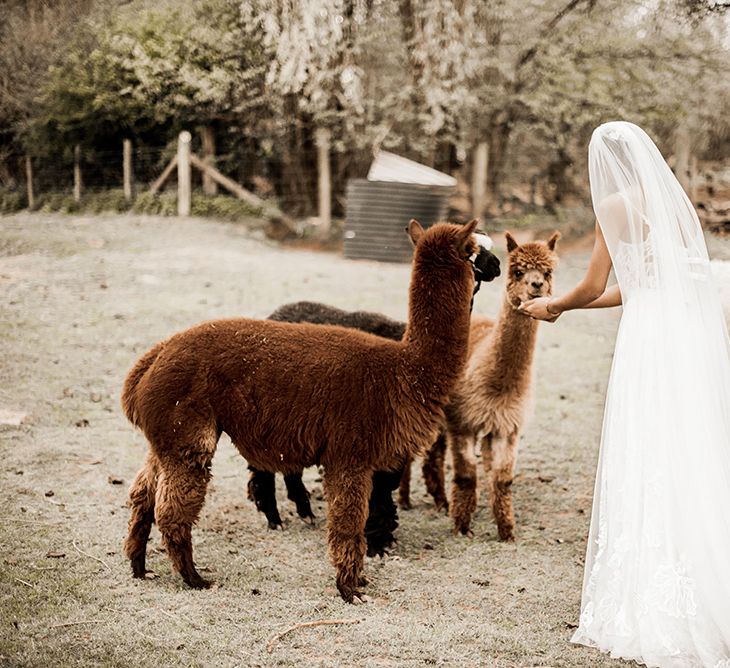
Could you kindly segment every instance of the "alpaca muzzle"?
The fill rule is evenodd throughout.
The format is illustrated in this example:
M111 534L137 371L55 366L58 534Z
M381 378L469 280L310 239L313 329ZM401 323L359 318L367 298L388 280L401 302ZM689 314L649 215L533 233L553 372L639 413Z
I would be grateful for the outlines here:
M474 235L478 245L478 250L469 258L474 272L475 280L474 295L479 291L482 281L490 282L499 276L501 272L499 259L490 250L493 246L493 242L490 237L484 234L479 233Z

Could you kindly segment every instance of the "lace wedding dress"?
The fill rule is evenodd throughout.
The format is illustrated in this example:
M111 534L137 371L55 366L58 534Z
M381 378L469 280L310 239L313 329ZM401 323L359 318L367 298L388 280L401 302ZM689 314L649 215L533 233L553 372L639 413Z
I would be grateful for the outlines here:
M580 622L572 640L649 666L730 668L730 359L727 330L712 279L704 241L694 210L646 133L630 123L609 123L595 130L589 156L594 207L611 255L624 304L607 396L585 569Z

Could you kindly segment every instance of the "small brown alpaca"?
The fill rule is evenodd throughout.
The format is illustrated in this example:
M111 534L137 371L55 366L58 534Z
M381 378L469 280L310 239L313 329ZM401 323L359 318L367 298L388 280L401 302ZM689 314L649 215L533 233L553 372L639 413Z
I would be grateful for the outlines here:
M470 523L477 502L477 472L475 451L477 437L481 434L481 451L488 495L501 540L514 541L514 521L511 488L519 438L528 409L538 322L516 310L527 299L552 295L552 274L558 260L554 250L560 235L556 231L547 242L529 242L520 246L510 234L506 233L509 266L505 296L497 322L476 316L471 323L468 361L463 376L457 385L447 408L447 440L452 456L454 475L450 508L455 533L471 535ZM427 486L439 507L445 507L443 481L444 439L438 439L430 451L423 466Z
M130 488L131 514L125 548L135 577L144 578L146 547L152 523L156 522L173 565L188 585L199 589L210 585L195 570L190 532L204 503L212 459L221 432L227 433L244 458L256 469L287 474L321 463L328 506L328 543L339 592L344 600L352 602L364 580L362 574L366 543L364 533L374 469L391 469L407 456L424 452L437 435L444 418L443 409L467 361L471 298L476 283L472 259L478 252L474 221L466 225L438 224L425 231L413 220L407 230L415 248L409 295L409 322L403 341L391 341L356 330L330 326L236 319L205 322L157 344L139 360L126 379L121 401L126 415L146 436L150 445L145 463Z

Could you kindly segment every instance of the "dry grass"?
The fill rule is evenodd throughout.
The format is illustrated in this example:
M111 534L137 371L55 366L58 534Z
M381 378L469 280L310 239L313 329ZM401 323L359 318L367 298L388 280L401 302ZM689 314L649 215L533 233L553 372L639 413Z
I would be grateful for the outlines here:
M368 561L370 604L350 607L338 598L326 554L323 520L313 529L298 521L283 494L279 495L287 530L272 533L245 497L245 464L224 437L214 463L214 481L194 539L197 561L219 585L204 593L185 589L152 538L149 565L158 576L154 581L133 581L120 549L127 521L126 489L143 458L144 440L122 417L117 400L123 376L136 357L156 340L203 319L231 315L263 317L286 300L311 299L405 317L409 267L350 261L328 254L281 249L252 238L242 227L205 221L130 217L88 218L20 214L0 219L0 283L3 299L0 327L0 410L28 414L21 426L0 426L0 664L18 666L56 665L387 666L587 666L616 665L596 652L568 644L578 613L583 558L603 400L618 312L571 314L541 329L535 418L523 438L515 490L518 543L501 545L483 502L474 522L475 539L453 538L448 518L433 512L418 481L413 511L402 512L398 547L389 558ZM584 252L566 257L557 279L562 287L572 283L587 264ZM486 284L476 301L480 313L496 313L501 288ZM272 637L303 621L360 619L359 623L297 628L267 646ZM322 494L316 471L307 471L305 479L317 498ZM325 517L321 498L313 504L319 518Z

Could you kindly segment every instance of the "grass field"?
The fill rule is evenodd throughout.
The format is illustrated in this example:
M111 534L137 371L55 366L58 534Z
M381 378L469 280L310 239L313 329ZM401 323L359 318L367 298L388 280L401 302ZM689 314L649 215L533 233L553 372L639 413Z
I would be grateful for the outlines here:
M369 603L352 607L340 601L327 557L321 484L314 468L305 473L319 521L314 528L300 522L283 493L278 494L286 531L273 533L245 496L246 466L227 439L222 439L213 465L214 478L194 540L197 564L217 585L209 591L189 591L171 571L154 529L147 563L157 578L134 582L121 549L127 523L126 491L144 456L145 439L125 421L117 401L124 375L136 358L157 340L204 319L237 315L264 317L285 301L308 299L405 318L409 266L347 261L338 255L280 247L253 237L243 226L193 219L18 214L0 218L0 456L0 666L599 666L620 664L568 641L578 617L583 560L604 396L619 310L567 314L554 325L540 325L534 416L523 436L514 490L518 541L511 545L501 544L482 498L471 539L451 536L449 518L434 513L415 470L414 509L402 512L397 546L387 558L367 560ZM564 254L557 276L558 290L572 286L586 266L588 253L582 245ZM483 285L474 310L495 314L501 298L501 284ZM273 636L300 622L339 619L358 623L299 628L276 640ZM712 252L722 255L728 247L716 241Z

